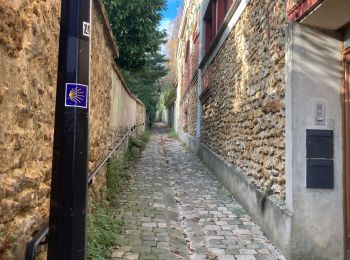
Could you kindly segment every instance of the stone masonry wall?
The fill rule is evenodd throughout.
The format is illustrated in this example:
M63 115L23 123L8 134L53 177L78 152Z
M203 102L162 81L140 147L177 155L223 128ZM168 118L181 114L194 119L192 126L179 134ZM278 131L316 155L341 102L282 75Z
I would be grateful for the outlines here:
M0 0L0 73L0 237L0 259L23 259L26 244L32 236L48 220L54 118L58 49L60 0L16 0L10 1ZM106 154L113 141L117 140L126 132L126 127L120 128L112 127L110 123L112 77L114 71L112 67L113 58L113 47L108 40L108 32L104 18L96 8L97 0L95 0L93 11L92 46L90 133L90 146L89 167L91 171ZM137 122L141 122L145 112L143 105L138 103L130 94L129 99L138 104ZM104 185L103 169L102 174L96 182L94 193L98 192ZM126 88L122 84L113 88ZM129 109L127 104L124 109Z
M23 259L24 248L34 231L39 229L48 217L53 131L53 125L56 84L59 25L58 15L60 7L58 0L38 1L3 1L0 4L0 108L1 112L0 117L0 259Z
M140 134L144 132L145 131L146 123L146 111L144 105L138 102L137 105L137 117L136 121L137 129L137 134Z
M182 49L180 53L183 53L183 57L176 57L181 60L182 66L178 66L181 73L179 74L183 76L182 80L178 79L181 84L181 96L179 100L180 104L180 110L179 121L180 129L191 136L196 137L197 127L196 129L197 109L197 96L198 74L199 52L199 29L198 20L201 1L188 1L186 5L186 19L182 19L182 25L185 29L183 35L180 34L179 45Z
M285 14L285 0L263 0L259 1L251 1L230 34L213 61L205 71L203 77L203 87L209 87L209 98L204 101L203 108L202 131L202 141L226 160L241 169L243 173L254 178L259 186L266 189L267 187L282 198L285 198L285 105L284 101L285 91L284 73L285 59L285 44L284 31L287 21Z
M184 132L194 137L196 137L196 121L197 111L196 107L197 89L197 83L198 81L196 76L190 87L187 89L181 102L181 117L183 129Z

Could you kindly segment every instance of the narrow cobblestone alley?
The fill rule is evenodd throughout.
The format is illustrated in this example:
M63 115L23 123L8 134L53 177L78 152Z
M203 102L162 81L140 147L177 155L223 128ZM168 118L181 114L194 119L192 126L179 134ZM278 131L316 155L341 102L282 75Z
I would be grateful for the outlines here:
M125 232L117 238L123 245L112 252L112 259L210 259L227 260L231 259L242 260L261 260L284 259L240 205L234 200L195 155L190 153L178 140L170 139L164 128L156 128L141 158L135 165L135 178L132 182L130 188L121 195L121 203Z

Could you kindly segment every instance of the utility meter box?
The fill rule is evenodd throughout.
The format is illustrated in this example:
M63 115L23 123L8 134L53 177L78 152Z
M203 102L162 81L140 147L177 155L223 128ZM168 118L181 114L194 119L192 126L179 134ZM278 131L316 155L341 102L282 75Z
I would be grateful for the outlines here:
M316 158L333 159L333 131L331 130L307 130L306 136L307 148L306 146L307 152L307 158Z
M334 167L333 156L334 152L333 145L333 139L334 139L332 130L312 130L308 129L306 132L306 157L307 162L306 173L306 188L333 189L334 185Z

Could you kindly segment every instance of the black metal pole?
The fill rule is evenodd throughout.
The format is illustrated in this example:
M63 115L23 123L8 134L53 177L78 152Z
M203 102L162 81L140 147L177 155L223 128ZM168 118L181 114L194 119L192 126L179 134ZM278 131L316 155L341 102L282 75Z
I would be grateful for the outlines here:
M61 11L61 23L59 47L59 54L55 122L55 128L53 154L50 210L48 260L71 260L86 259L86 224L88 153L89 94L90 45L90 16L91 4L90 0L62 0Z

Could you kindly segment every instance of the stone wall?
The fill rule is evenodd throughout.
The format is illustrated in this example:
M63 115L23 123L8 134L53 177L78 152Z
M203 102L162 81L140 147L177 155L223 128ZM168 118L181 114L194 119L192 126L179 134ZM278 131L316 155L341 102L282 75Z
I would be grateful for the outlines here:
M181 116L183 131L194 137L196 137L196 125L197 111L196 107L197 93L197 76L195 76L193 81L188 89L186 89L185 93L182 99L180 107L181 107Z
M51 169L51 161L53 134L53 125L56 84L59 25L58 15L60 7L58 0L38 1L31 1L0 1L0 63L0 107L1 111L0 118L0 247L0 259L23 259L22 253L25 245L33 233L46 221L48 214Z
M144 103L137 102L137 117L136 122L137 128L137 134L140 134L144 132L146 127L146 110L144 105L142 104Z
M202 126L202 141L227 161L241 169L245 174L254 178L261 187L270 189L281 197L285 198L285 105L284 101L285 91L285 75L284 71L285 61L285 28L287 21L285 14L285 0L264 0L262 1L251 1L212 62L205 70L203 76L203 87L207 89L206 99L203 103Z
M165 108L162 112L161 117L161 121L166 123L170 128L174 128L174 104L173 104L170 106Z
M54 117L58 48L60 1L56 0L20 0L10 1L0 0L0 63L0 107L1 111L0 136L0 259L22 259L26 244L32 236L48 220ZM110 32L99 0L95 0L92 17L92 45L90 135L89 169L92 170L107 153L113 142L121 138L128 128L135 124L144 124L145 112L144 106L135 98L128 91L122 79L114 83L112 77L120 78L113 65L116 49L111 42ZM113 106L112 100L116 100L121 94L126 100L122 108L125 113L133 112L133 121L124 122L118 113L112 114L113 110L118 109ZM103 169L102 174L96 184L95 191L99 191L104 182ZM111 121L119 121L119 126L112 125ZM140 132L144 129L143 125L138 128Z
M189 1L185 2L185 7L180 30L182 33L179 37L178 56L177 54L179 72L178 81L179 95L176 102L179 103L179 121L177 122L181 130L196 138L197 102L198 67L199 59L199 15L201 0L197 0L195 1ZM180 80L179 76L182 77Z

